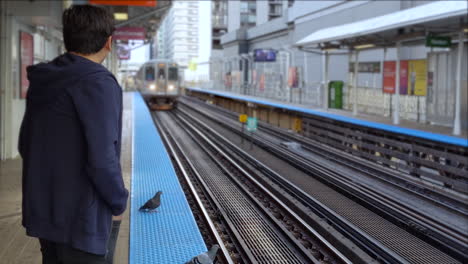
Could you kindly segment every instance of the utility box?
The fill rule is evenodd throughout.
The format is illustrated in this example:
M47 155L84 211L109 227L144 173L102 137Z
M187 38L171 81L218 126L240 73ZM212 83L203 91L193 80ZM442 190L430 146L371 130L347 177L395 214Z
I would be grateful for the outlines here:
M329 108L331 108L342 109L343 105L343 90L344 82L342 81L330 81L329 84L329 100L328 104Z

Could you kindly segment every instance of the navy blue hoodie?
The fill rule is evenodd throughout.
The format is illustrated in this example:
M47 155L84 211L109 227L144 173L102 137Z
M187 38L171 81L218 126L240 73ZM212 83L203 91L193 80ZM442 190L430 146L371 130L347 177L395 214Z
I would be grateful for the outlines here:
M126 207L128 192L124 186L119 159L120 159L122 116L122 91L115 78L105 67L80 56L67 53L48 63L42 63L28 68L29 89L27 95L26 110L21 127L19 143L19 151L23 159L23 177L22 224L26 229L27 235L65 244L84 251L101 255L106 254L106 244L109 237L113 215L121 215Z

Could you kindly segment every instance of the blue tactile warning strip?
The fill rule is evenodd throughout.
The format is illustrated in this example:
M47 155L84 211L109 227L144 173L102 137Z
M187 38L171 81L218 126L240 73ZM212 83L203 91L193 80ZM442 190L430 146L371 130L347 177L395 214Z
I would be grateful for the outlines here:
M178 180L168 154L146 106L141 96L135 92L134 99L133 164L131 191L130 235L129 258L129 264L149 264L153 263L164 264L181 264L202 252L207 250L190 208ZM161 198L161 205L156 213L144 213L137 210L159 190L163 191Z
M468 147L468 139L450 136L413 129L379 123L338 115L300 107L284 104L265 101L254 98L246 97L239 95L239 96L227 93L224 93L219 91L207 90L194 87L190 87L186 89L194 91L217 95L220 96L254 103L271 106L309 114L332 119L339 121L345 122L367 127L379 129L395 133L407 135L444 143L465 147Z

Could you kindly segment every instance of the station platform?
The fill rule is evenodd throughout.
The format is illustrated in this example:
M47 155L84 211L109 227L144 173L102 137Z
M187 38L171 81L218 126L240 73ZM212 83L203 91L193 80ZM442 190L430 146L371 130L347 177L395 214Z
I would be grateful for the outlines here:
M122 146L121 162L124 180L126 187L130 192L130 200L122 222L114 256L114 264L165 263L183 263L199 253L206 251L206 247L166 151L144 102L138 93L125 93L124 98ZM0 220L0 236L3 240L0 244L0 263L37 264L42 263L39 244L37 239L26 236L25 231L21 224L21 158L0 162ZM157 190L163 190L161 205L157 213L142 213L138 211L139 207L152 197Z
M236 100L243 101L275 108L288 110L348 123L355 125L381 130L393 133L400 134L432 141L464 147L468 147L468 132L465 128L460 136L453 136L451 128L437 125L425 124L407 120L401 120L400 125L393 125L391 118L387 117L362 114L358 114L358 116L353 116L351 112L337 109L322 109L308 108L304 105L276 101L264 98L246 95L225 91L209 89L203 89L196 87L187 87L186 90L196 92L203 93Z

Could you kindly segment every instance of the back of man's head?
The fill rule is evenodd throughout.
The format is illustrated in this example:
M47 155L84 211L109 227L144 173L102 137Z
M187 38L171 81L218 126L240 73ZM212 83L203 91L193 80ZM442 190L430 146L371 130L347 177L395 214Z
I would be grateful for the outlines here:
M65 47L68 52L74 52L85 55L95 54L101 50L104 46L109 37L114 33L114 20L112 14L104 8L90 5L74 5L64 11L62 17L63 31L63 35Z

